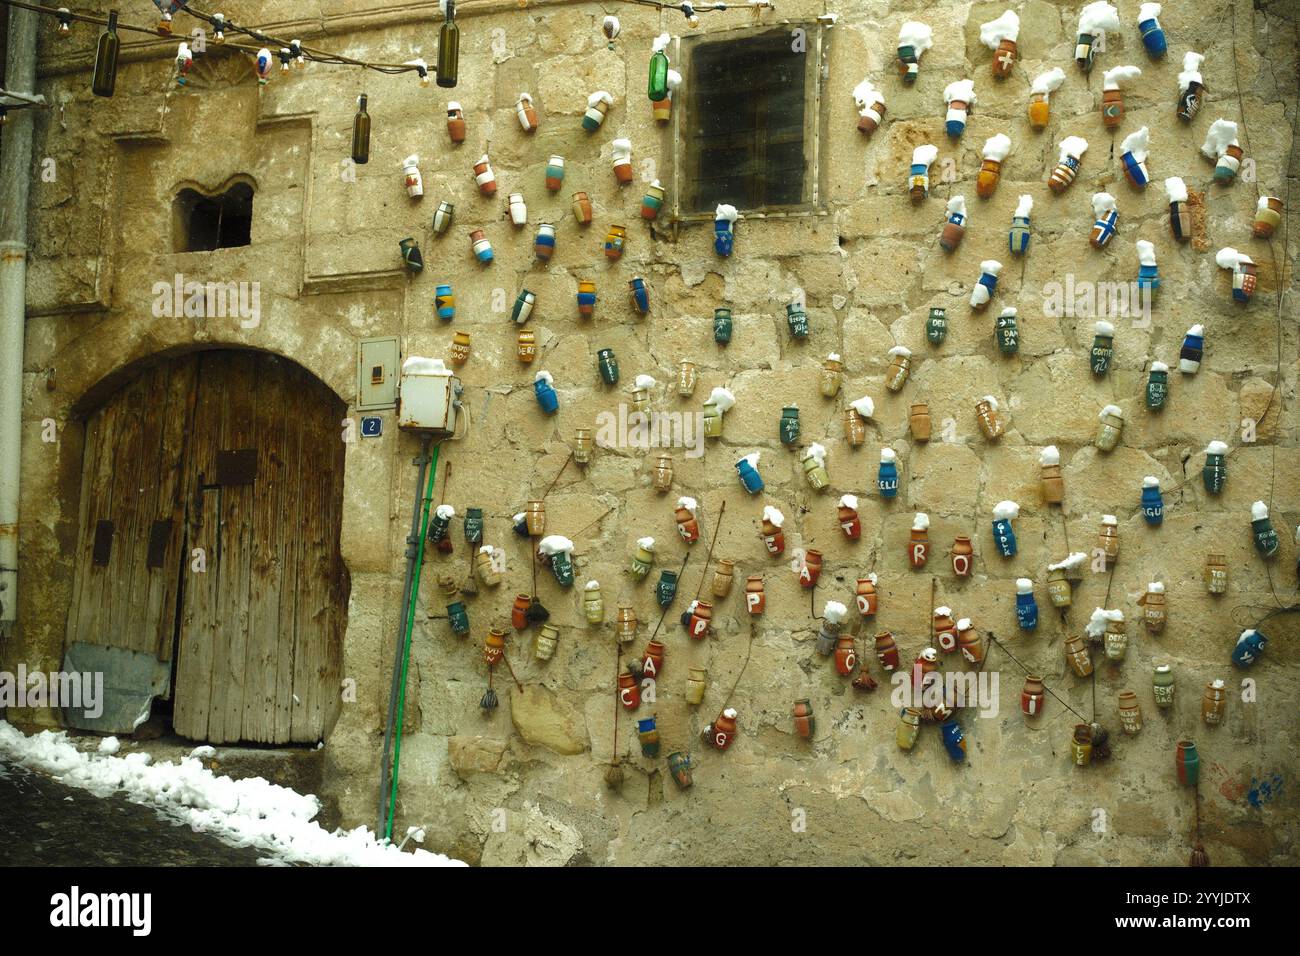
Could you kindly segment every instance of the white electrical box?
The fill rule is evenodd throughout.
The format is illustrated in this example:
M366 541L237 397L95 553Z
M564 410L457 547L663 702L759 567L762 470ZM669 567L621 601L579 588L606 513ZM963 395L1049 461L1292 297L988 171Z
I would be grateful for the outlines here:
M441 360L411 356L402 365L399 396L397 407L399 429L447 435L455 433L460 382Z

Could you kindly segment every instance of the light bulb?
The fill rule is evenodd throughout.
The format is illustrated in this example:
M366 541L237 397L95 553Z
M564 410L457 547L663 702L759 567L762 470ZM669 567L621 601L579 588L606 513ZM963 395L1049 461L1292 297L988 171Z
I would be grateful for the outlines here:
M58 36L68 36L71 31L71 26L72 22L69 9L61 6L58 10L58 16L59 24L57 30Z

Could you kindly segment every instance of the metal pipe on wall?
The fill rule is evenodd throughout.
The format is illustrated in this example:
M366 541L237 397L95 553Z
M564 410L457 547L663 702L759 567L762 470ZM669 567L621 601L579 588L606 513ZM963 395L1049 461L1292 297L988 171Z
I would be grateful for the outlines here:
M10 629L17 620L18 578L18 532L25 320L25 289L27 265L27 218L31 176L34 110L11 110L0 143L0 628ZM9 8L5 88L24 93L34 92L36 77L36 43L39 14L31 11Z

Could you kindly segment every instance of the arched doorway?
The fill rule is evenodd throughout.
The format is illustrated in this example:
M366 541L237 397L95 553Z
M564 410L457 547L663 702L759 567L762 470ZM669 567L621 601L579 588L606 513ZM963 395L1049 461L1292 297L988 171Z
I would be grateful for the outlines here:
M86 418L79 533L65 652L65 670L104 672L104 711L96 718L65 711L70 726L127 734L148 717L155 698L171 701L174 731L189 739L212 742L306 743L323 739L336 721L340 704L341 648L350 584L339 552L344 456L341 423L347 409L331 390L299 366L281 357L251 350L200 351L153 364Z

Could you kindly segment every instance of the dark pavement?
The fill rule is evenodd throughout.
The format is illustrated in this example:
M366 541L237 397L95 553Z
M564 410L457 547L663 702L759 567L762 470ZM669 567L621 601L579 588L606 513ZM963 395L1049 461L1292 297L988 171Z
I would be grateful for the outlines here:
M264 853L253 848L232 848L209 834L195 832L166 818L152 808L132 803L122 793L100 798L85 790L69 787L46 776L0 761L0 866L255 866Z

